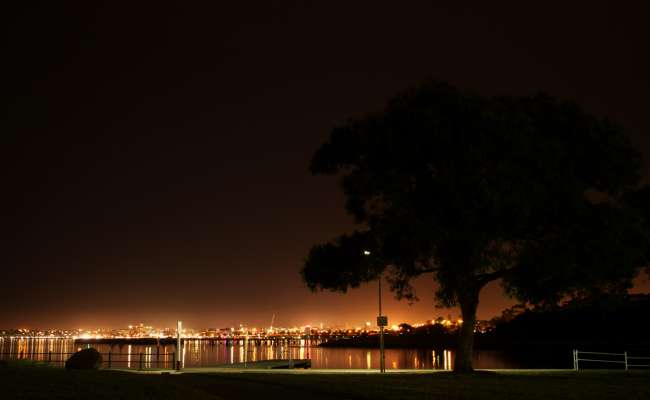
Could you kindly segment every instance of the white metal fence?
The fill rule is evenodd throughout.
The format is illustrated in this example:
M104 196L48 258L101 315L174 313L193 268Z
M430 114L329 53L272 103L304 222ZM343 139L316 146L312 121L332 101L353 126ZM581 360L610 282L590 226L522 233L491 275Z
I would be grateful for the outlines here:
M650 368L650 357L629 356L627 352L619 353L593 352L573 350L573 366L575 371L578 371L580 367L580 362L613 364L623 366L626 371L632 368Z

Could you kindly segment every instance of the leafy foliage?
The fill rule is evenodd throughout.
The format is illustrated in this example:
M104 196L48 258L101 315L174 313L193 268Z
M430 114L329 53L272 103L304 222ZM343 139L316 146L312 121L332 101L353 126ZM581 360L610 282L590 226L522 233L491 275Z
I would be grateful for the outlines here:
M531 97L484 97L462 91L442 82L429 82L392 98L385 110L332 130L330 139L315 152L310 168L313 174L339 174L347 208L362 228L352 234L312 248L303 268L303 277L311 289L345 290L375 278L385 271L397 297L416 298L409 280L430 271L440 286L436 296L442 305L453 306L466 291L477 292L489 281L503 279L506 292L531 303L550 302L592 290L625 290L638 271L650 263L648 188L638 190L640 158L614 123L587 114L574 103L541 94ZM370 250L372 255L363 257L363 250Z

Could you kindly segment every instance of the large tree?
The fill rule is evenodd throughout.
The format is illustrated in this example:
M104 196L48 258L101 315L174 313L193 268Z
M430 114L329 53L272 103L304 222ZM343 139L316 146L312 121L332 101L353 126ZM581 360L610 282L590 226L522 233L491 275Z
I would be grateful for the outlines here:
M437 283L436 297L440 306L459 306L463 317L454 367L458 371L471 371L476 312L481 289L490 281L501 280L506 293L530 304L551 303L597 291L626 291L635 276L650 260L648 225L649 189L639 189L640 157L615 124L588 114L573 102L559 100L542 94L531 97L485 97L462 91L442 82L429 82L394 97L385 109L332 130L329 140L314 153L310 168L313 174L340 175L347 210L359 223L359 230L311 248L302 270L303 279L312 290L325 289L344 292L348 289L385 275L398 298L416 299L410 280L430 272Z

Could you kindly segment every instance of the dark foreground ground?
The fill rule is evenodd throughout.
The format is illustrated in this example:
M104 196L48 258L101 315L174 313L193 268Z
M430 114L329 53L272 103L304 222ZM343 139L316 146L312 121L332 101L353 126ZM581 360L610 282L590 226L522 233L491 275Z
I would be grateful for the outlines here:
M336 374L300 372L288 373L231 372L227 373L190 373L175 375L149 375L115 371L67 371L63 369L25 365L0 366L0 396L3 400L18 399L284 399L443 399L447 400L464 399L650 399L650 371L635 371L627 373L622 371L550 372L481 372L470 375L456 375L446 372L407 374L386 374L340 373Z

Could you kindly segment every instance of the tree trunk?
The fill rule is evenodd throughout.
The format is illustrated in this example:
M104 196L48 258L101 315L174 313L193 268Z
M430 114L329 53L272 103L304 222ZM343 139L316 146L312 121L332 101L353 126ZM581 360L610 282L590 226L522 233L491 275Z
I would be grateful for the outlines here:
M455 356L454 369L455 372L469 372L473 371L472 365L474 341L474 330L476 322L476 314L478 303L478 296L481 288L476 288L466 287L463 292L458 295L458 302L460 306L463 322L459 332L458 343Z

